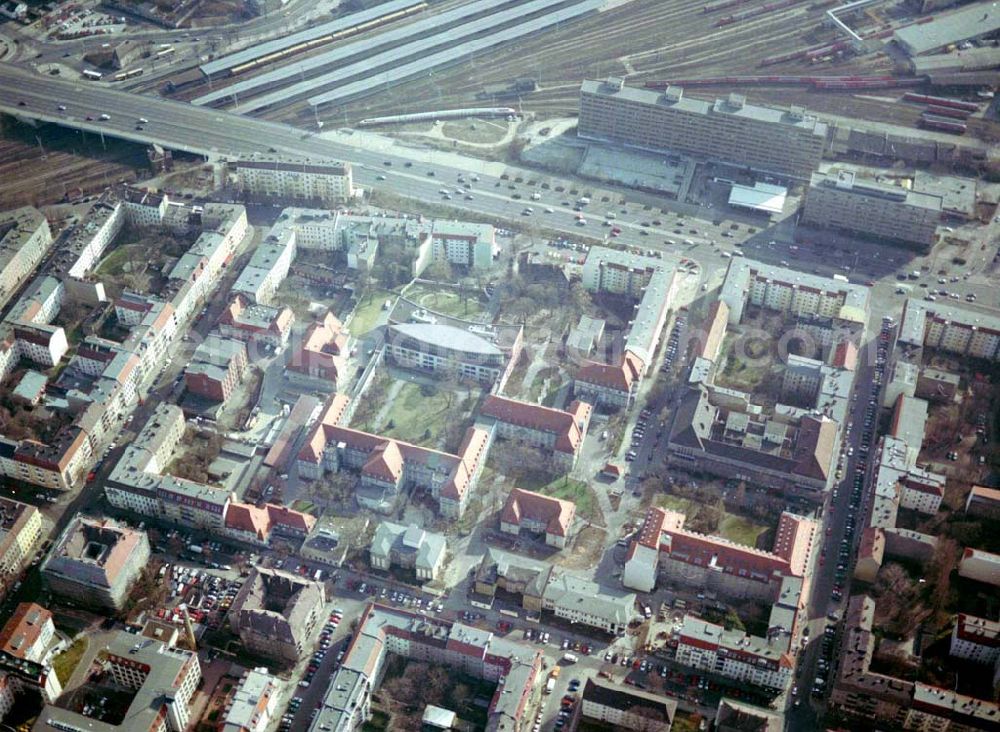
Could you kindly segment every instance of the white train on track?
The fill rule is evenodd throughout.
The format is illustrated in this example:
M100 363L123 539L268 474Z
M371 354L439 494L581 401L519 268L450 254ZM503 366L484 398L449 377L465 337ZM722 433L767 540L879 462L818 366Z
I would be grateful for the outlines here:
M356 125L360 127L367 127L391 124L401 124L415 122L470 118L505 118L510 119L519 115L516 109L508 107L485 107L481 108L466 108L377 117L362 119Z

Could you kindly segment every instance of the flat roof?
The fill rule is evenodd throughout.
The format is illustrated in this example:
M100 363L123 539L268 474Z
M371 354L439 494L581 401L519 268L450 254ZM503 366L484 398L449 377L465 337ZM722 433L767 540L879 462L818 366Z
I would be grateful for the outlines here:
M411 338L427 344L463 353L487 356L495 356L502 355L501 350L487 340L476 334L454 326L439 324L406 323L391 326L391 331L405 337Z
M278 52L299 44L321 38L324 36L419 4L420 0L393 0L375 7L346 15L329 22L322 24L241 50L221 57L199 67L203 74L212 75L272 53Z
M922 54L950 44L984 36L1000 30L1000 6L996 3L975 3L946 14L939 15L930 22L912 25L896 30L893 38L912 54Z
M783 187L756 182L753 187L737 184L732 186L728 203L732 206L746 208L771 214L780 214L783 210L787 195L787 189Z
M837 167L827 171L813 173L810 179L810 188L830 188L862 196L894 201L903 205L928 209L939 213L942 208L942 196L901 185L894 179L874 178L863 176L859 170L848 167Z
M714 114L736 117L774 124L780 124L813 131L826 137L826 125L820 122L817 117L804 111L800 114L794 114L789 110L745 103L733 104L733 98L725 99L717 99L713 102L695 99L684 96L682 87L670 87L674 96L669 97L659 91L622 85L618 87L610 85L605 81L583 80L580 93L601 96L612 96L639 104L654 106L660 106L693 114L705 115Z

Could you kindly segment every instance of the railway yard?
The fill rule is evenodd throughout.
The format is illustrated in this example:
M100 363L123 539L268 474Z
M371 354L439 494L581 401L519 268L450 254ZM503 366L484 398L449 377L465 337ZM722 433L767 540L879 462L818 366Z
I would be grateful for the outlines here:
M726 0L707 4L702 0L512 0L501 2L450 0L432 3L396 0L231 52L202 56L197 64L179 54L168 70L111 83L122 89L223 108L311 129L353 126L365 118L502 104L539 120L574 117L578 111L580 82L586 78L625 77L632 86L652 86L680 80L690 98L713 99L736 91L754 103L783 106L799 105L819 114L890 124L914 130L921 126L961 132L986 143L996 142L998 125L979 114L958 121L962 130L948 130L948 122L901 98L908 91L957 96L969 90L932 86L908 70L898 49L883 44L893 29L930 20L903 3L875 2L840 18L868 42L869 52L859 56L846 49L845 33L826 16L833 4L822 0L785 0L764 4ZM68 144L68 160L55 154L42 162L60 186L73 179L73 146ZM7 135L0 161L17 162L23 138ZM110 168L99 175L125 175L125 170Z
M331 108L319 107L319 117L337 125L368 117L474 105L483 88L527 77L538 81L537 91L515 98L522 111L542 116L571 116L577 112L580 80L624 75L633 85L657 80L717 78L740 74L860 77L893 75L898 65L888 54L880 52L859 57L811 54L777 63L770 62L798 51L830 49L843 41L843 33L824 22L830 3L812 2L773 3L784 6L756 16L719 25L724 20L737 17L739 7L707 12L705 2L686 0L636 0L599 13L593 13L457 63L435 69L434 74L392 86L378 85L379 92L344 101ZM731 92L745 93L751 101L774 104L799 104L815 111L915 127L922 116L919 107L897 103L902 92L897 89L874 89L855 94L848 91L722 82L711 86L685 88L694 97L711 98ZM881 28L913 22L900 8L888 2L880 15L864 16L856 23L862 34L877 34ZM314 124L314 111L304 99L261 111L266 118L302 124ZM990 140L990 125L972 119L969 130ZM444 13L460 3L444 3L425 13ZM285 63L294 75L302 60L298 57ZM242 76L238 83L245 86L252 82ZM216 84L214 99L223 94Z

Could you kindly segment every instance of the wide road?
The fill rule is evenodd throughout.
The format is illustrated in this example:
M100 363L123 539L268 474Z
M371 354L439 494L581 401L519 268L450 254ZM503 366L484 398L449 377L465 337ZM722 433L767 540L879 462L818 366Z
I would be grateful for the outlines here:
M354 143L347 134L332 140L288 125L111 89L100 83L65 80L0 63L0 112L76 128L88 134L103 134L145 145L152 144L214 158L272 151L288 155L335 159L353 163L355 182L423 201L436 201L503 221L529 219L542 230L597 242L607 237L611 229L600 226L606 212L615 211L621 234L616 242L641 248L667 250L698 260L713 289L719 280L710 276L726 266L729 253L742 244L749 257L774 264L788 262L792 267L828 275L849 268L852 278L883 281L890 311L900 309L904 298L892 295L896 283L889 280L893 272L915 268L919 263L909 252L869 243L860 248L847 241L842 250L794 245L794 226L791 220L772 228L755 224L761 231L751 236L743 225L734 238L723 238L723 228L704 219L737 218L732 214L634 193L617 195L605 205L595 198L586 208L587 226L579 226L571 194L554 192L560 184L567 191L594 187L509 165L501 166L453 153L442 154L395 145L378 150L368 135L358 134ZM996 292L980 274L990 260L994 248L990 245L981 262L970 261L968 269L946 266L951 275L978 270L980 276L948 286L962 296L977 291L981 304L996 305ZM549 191L510 183L519 176L527 180L544 177L552 184ZM479 173L471 192L457 185L458 174ZM501 181L498 170L502 167L512 181ZM531 217L521 216L526 206L535 208ZM926 273L927 284L934 284L934 271ZM681 244L685 238L698 246L690 248ZM445 189L452 200L442 200ZM542 197L531 202L533 192Z

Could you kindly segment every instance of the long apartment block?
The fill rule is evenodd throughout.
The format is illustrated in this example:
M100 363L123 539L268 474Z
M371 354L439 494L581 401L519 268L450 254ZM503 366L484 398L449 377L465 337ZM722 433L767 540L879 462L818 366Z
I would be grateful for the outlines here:
M806 180L818 167L826 145L827 125L800 107L780 109L748 104L743 96L735 94L711 102L685 97L683 89L671 86L663 92L626 86L622 78L610 78L605 81L584 80L581 87L578 135L583 138L621 143L639 148L670 151L703 157L711 160Z

